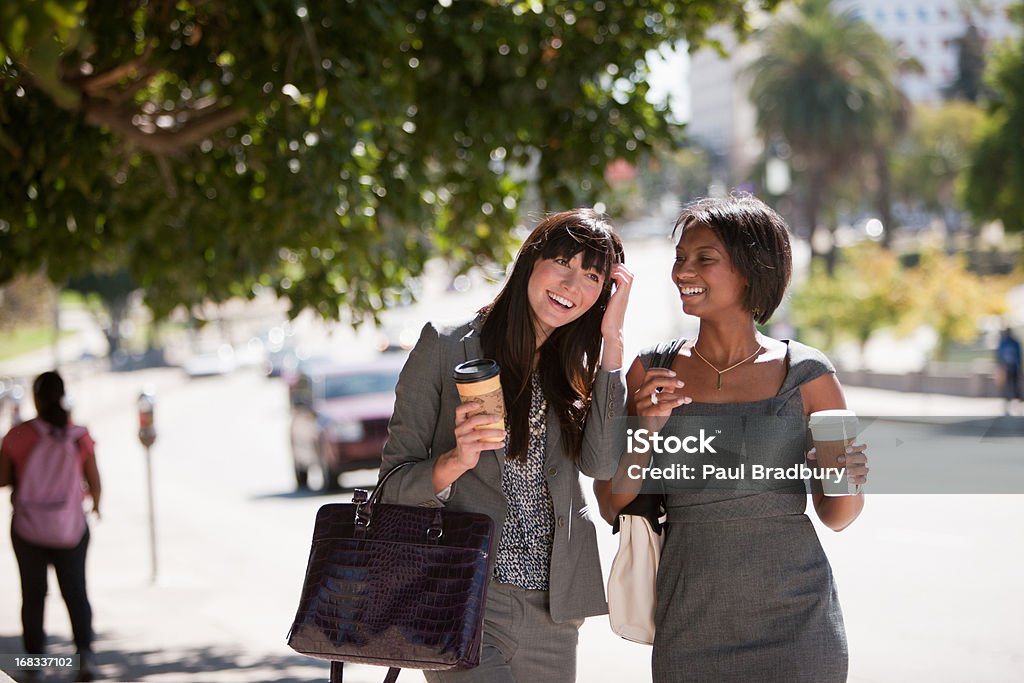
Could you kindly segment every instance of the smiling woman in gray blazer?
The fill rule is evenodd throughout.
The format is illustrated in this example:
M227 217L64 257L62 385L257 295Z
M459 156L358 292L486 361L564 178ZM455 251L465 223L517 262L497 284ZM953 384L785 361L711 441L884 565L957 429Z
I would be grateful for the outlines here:
M607 613L595 530L586 508L578 474L608 479L617 467L615 418L623 415L626 391L622 379L622 326L633 275L624 267L621 242L601 215L587 208L553 214L540 223L523 244L510 277L496 298L467 323L446 328L427 323L399 378L395 409L383 454L382 475L405 461L415 463L396 472L384 493L385 501L485 513L495 521L497 533L492 547L493 571L486 610L481 665L472 670L424 673L430 682L544 683L575 680L577 632L585 617ZM498 361L506 410L505 429L486 429L500 417L486 414L471 415L477 403L461 403L452 374L455 365L482 356Z

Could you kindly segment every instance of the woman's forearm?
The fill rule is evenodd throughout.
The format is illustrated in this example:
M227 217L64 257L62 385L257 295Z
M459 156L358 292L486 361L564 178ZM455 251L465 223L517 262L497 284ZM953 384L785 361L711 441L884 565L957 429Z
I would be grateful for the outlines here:
M432 482L435 495L442 492L460 478L469 468L458 461L457 454L457 449L453 449L439 456L434 463L432 474Z
M859 516L863 509L864 503L864 494L860 493L856 495L844 496L825 496L821 494L815 494L815 508L821 522L834 531L841 531L854 522Z
M623 367L624 357L624 347L623 338L621 334L613 336L605 336L603 339L603 346L601 362L600 366L602 370L609 371L619 370Z

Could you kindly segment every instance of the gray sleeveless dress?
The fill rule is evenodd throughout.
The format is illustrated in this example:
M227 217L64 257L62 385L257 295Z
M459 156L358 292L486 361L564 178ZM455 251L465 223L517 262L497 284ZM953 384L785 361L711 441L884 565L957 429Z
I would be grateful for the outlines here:
M843 619L832 572L810 519L804 514L807 500L804 482L797 481L772 492L715 490L667 492L668 524L657 583L656 635L652 657L654 683L842 682L847 680L848 654ZM730 404L694 403L677 410L675 415L698 415L706 418L742 421L746 430L747 455L761 463L792 464L804 462L805 433L800 385L835 370L827 358L818 350L789 340L787 375L777 395L767 400ZM641 361L646 368L671 342L641 352ZM772 416L787 418L780 420L760 419Z

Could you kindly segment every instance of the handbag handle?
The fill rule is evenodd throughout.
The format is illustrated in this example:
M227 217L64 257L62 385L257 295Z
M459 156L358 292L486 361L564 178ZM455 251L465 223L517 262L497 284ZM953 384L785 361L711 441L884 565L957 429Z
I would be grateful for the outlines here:
M344 662L340 661L331 661L330 675L329 679L330 683L344 683L343 678L343 670ZM383 683L396 683L398 676L401 672L401 668L394 667L390 667L384 679Z
M370 506L375 504L381 495L384 486L390 477L396 473L400 469L404 467L413 465L415 461L406 461L395 466L382 477L366 504Z
M383 488L390 477L401 468L413 465L415 461L407 461L397 465L381 478L372 494L363 489L355 489L353 496L353 502L355 506L355 525L357 529L364 530L370 525L374 508L382 494ZM437 541L443 534L443 520L440 509L438 509L432 522L426 533L428 540Z

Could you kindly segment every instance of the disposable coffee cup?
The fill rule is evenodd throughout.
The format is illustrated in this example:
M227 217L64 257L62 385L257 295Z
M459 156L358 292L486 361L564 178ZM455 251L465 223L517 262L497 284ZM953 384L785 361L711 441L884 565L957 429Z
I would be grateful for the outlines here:
M823 493L827 496L856 495L860 490L860 486L849 482L846 473L845 465L838 462L840 455L845 456L847 446L852 445L858 433L859 422L855 412L844 409L835 409L812 412L809 417L809 425L816 452L819 469L840 469L843 475L837 482L835 474L821 479Z
M478 429L504 429L505 408L500 381L500 367L496 361L482 358L469 360L454 367L453 375L462 403L477 402L481 408L472 410L470 416L482 413L492 414L498 416L498 421L478 427ZM488 437L480 440L490 442L502 442L504 437Z

